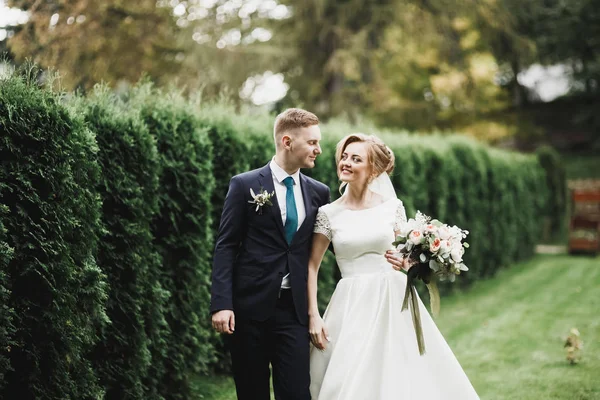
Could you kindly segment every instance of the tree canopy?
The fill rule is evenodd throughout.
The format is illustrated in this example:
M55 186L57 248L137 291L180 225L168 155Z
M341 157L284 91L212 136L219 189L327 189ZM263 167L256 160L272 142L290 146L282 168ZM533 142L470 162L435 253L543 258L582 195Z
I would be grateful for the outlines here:
M269 71L282 74L290 88L278 106L304 105L325 118L343 115L351 119L364 115L383 126L401 126L412 129L441 128L471 123L482 115L513 107L520 107L532 99L531 93L519 82L518 74L532 64L562 64L572 73L572 91L598 97L600 74L600 0L539 0L526 2L515 0L198 0L141 0L137 2L72 0L9 0L7 5L28 11L31 17L26 24L12 28L15 34L7 40L11 55L18 63L30 57L43 66L54 67L60 71L66 88L90 89L96 82L105 81L112 85L134 82L144 73L160 85L173 83L193 91L201 89L206 97L226 96L240 103L239 91L248 78Z

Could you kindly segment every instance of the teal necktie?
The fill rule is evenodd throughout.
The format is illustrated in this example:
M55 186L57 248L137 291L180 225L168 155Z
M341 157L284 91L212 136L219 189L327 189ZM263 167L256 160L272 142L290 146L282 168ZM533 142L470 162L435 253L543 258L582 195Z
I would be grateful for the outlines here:
M294 183L293 177L289 176L283 180L283 182L287 188L286 197L286 210L285 233L286 239L289 245L290 244L297 230L298 226L298 215L295 200L293 187Z

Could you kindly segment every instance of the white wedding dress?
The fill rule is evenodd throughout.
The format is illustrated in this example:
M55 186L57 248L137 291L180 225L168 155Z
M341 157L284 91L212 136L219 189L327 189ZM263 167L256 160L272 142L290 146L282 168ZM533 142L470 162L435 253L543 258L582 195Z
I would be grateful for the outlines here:
M402 202L394 197L373 208L361 210L350 210L336 204L328 204L319 209L314 231L325 235L332 241L337 262L342 275L324 315L325 324L331 340L324 352L312 347L310 356L311 394L313 400L463 400L478 399L478 395L421 301L419 302L426 353L420 356L410 310L401 311L407 281L405 273L394 270L384 257L385 252L393 247L394 233L400 223L407 220Z

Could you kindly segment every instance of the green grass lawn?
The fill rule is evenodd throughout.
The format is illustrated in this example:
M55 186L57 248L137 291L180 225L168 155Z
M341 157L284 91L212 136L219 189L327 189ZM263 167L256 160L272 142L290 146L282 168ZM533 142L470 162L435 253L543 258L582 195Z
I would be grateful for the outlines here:
M600 258L578 257L563 255L544 255L501 271L496 278L476 283L468 292L453 295L442 299L442 309L437 323L482 399L539 400L565 399L574 400L600 399ZM198 381L199 391L204 399L225 400L236 399L231 378L203 378ZM563 345L571 327L578 327L584 343L581 362L576 365L569 365Z
M202 376L197 380L195 389L198 394L196 398L198 399L217 400L236 400L236 397L233 379L225 376L209 377Z

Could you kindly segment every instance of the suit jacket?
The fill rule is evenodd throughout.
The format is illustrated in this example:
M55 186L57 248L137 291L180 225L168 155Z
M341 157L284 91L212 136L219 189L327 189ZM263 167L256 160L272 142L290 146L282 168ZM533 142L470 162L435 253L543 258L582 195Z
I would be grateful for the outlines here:
M275 193L271 198L272 206L266 205L262 207L262 213L256 212L256 205L248 202L252 200L250 188L257 194L263 189L270 193L275 192L271 168L267 165L262 168L237 175L231 179L222 214L213 260L211 299L211 313L221 310L233 310L238 318L263 321L273 315L278 297L282 279L287 268L290 274L290 284L296 313L300 323L306 325L308 317L307 302L307 277L313 230L317 212L319 207L329 202L330 192L328 186L300 173L300 182L306 213L305 219L289 245L286 240L279 206Z

